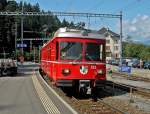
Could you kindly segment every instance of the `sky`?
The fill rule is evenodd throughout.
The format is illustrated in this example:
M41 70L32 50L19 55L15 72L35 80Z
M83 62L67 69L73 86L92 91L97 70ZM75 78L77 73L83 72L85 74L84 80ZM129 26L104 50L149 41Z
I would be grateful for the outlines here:
M40 3L39 4L41 9L48 11L68 12L91 13L101 13L118 14L121 10L123 13L123 34L124 40L127 36L131 36L133 41L144 43L150 45L150 0L22 0L28 2L32 4ZM107 27L111 30L117 33L119 33L119 19L98 18L91 18L71 17L59 17L60 19L64 19L64 18L69 21L72 21L76 23L82 21L86 22L86 26L92 29L98 30L103 27ZM17 2L20 2L21 0L17 0Z

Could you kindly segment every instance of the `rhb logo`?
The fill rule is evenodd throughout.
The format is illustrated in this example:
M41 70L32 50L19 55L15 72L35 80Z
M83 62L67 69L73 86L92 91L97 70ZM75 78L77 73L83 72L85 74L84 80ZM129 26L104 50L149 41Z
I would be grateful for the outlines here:
M88 73L88 66L80 66L80 73L84 75Z

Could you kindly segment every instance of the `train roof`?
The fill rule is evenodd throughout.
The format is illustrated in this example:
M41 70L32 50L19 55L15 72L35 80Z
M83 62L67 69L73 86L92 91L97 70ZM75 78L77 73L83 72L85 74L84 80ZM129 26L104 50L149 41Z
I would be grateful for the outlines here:
M75 38L81 38L85 39L83 38L94 39L105 39L105 36L99 33L97 32L99 31L85 30L86 29L82 30L76 29L72 29L65 27L63 28L59 28L55 33L53 38L45 44L42 46L44 47L51 41L55 38L57 37L61 38L65 38L63 37L68 38L72 38L70 37Z
M54 36L55 37L61 37L59 38L63 37L68 38L73 37L82 38L97 39L105 39L104 35L101 34L96 31L88 30L82 30L74 29L70 29L66 27L62 28L61 28L57 30Z

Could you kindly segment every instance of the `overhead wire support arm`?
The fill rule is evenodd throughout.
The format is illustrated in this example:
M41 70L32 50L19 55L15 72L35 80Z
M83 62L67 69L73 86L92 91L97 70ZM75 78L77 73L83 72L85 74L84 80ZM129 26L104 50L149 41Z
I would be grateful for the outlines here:
M61 16L71 16L86 17L96 17L111 18L119 18L122 16L120 14L116 15L117 14L103 14L89 13L77 13L63 12L0 12L1 17L2 15L5 16L3 15L10 16L50 16L54 15Z
M21 17L30 16L55 16L53 15L60 16L64 16L68 17L66 16L70 17L68 16L79 17L86 17L84 18L90 17L88 18L92 17L96 17L109 18L116 18L120 19L120 61L122 61L122 37L123 36L122 33L122 12L119 13L121 14L105 14L89 13L79 13L63 12L25 12L21 11L23 12L0 12L0 16L17 16ZM122 62L121 63L120 65L122 65ZM23 42L23 39L22 40Z

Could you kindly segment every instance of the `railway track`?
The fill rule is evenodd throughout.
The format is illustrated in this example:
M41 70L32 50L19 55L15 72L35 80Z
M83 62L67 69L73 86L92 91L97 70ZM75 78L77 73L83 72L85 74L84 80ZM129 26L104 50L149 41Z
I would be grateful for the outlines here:
M108 81L106 84L106 86L108 86L112 88L112 91L115 92L114 88L115 89L119 89L125 91L127 91L130 95L131 98L130 99L134 98L132 96L136 94L136 95L140 95L147 98L150 98L150 89L149 89L138 87L133 86L119 83L117 82L112 82ZM113 94L115 93L111 93Z
M129 80L139 81L150 82L150 79L149 78L139 77L131 74L131 76L127 76L129 75L125 73L116 72L113 72L112 76L113 78L113 75L117 75L117 76L125 78Z
M75 104L74 104L77 109L82 113L80 114L128 114L128 113L117 108L105 102L101 99L97 99L99 100L97 102L93 102L92 99L88 99L80 100L82 99L77 99L73 97L72 100Z
M113 91L112 89L109 91L105 89L101 92L103 94L102 96L98 96L98 98L97 102L94 102L92 98L90 97L79 98L75 96L68 96L66 92L65 94L61 89L54 86L53 85L47 77L45 79L47 82L59 95L60 96L74 108L80 113L78 114L134 114L149 114L147 113L138 111L140 112L137 113L137 109L128 105L129 109L130 110L126 110L126 106L123 106L126 104L122 104L124 101L114 102L113 100L113 96L114 96L112 91ZM142 96L150 98L150 90L145 89L141 88L138 88L131 86L118 83L107 82L109 83L105 83L112 88L114 87L121 90L122 91L128 91L125 93L130 93L128 97L131 97L131 102L133 99L133 95L135 94L142 95ZM129 102L129 100L125 101L127 102ZM111 99L110 101L107 99ZM114 105L115 104L117 105Z
M47 77L44 77L45 81L56 91L59 95L60 96L64 99L73 107L80 113L78 114L128 114L128 113L121 110L113 106L112 105L105 102L101 99L98 99L97 102L94 102L92 98L91 100L91 97L87 96L82 98L78 98L77 96L68 96L68 94L63 92L61 89L54 86L53 85ZM107 92L106 94L108 94Z

